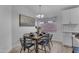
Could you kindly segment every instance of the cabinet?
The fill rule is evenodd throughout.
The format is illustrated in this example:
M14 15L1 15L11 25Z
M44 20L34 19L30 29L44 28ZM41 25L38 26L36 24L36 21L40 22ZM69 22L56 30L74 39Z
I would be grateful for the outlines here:
M69 24L70 16L70 10L64 10L62 13L62 23L65 24Z
M63 44L65 45L72 46L72 32L79 32L79 7L75 8L62 11L62 26L63 32L62 30L63 34Z
M63 32L75 32L75 28L77 27L77 24L63 24L62 28Z
M71 9L70 12L70 17L72 24L79 24L79 8L73 8L75 9Z
M68 46L72 46L72 33L63 33L63 37L64 41L63 39L63 44Z
M76 8L65 10L62 12L62 24L79 24L79 7Z

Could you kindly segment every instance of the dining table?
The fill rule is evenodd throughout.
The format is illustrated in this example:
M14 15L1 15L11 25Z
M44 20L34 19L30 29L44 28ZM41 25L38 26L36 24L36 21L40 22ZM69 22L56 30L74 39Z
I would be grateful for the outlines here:
M38 49L38 41L42 39L41 38L44 36L42 35L35 35L30 37L29 34L24 34L24 37L29 38L31 38L34 42L35 40L35 52L38 53L39 52ZM24 38L24 43L26 41Z
M38 41L41 40L41 39L43 36L36 35L32 37L32 41L33 39L35 41L36 49L35 47L35 52L38 53L39 52L38 49Z

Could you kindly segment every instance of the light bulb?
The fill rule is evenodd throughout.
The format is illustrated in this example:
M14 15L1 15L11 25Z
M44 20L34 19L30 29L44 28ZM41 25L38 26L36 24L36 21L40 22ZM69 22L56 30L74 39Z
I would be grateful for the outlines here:
M44 18L44 15L42 13L40 16L40 14L35 17L40 18Z

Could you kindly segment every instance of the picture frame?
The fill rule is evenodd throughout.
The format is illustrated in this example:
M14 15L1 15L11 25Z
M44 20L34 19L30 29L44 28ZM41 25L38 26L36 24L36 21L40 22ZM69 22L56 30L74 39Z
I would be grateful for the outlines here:
M35 26L35 19L32 17L19 14L19 26L22 26L20 27L25 26Z

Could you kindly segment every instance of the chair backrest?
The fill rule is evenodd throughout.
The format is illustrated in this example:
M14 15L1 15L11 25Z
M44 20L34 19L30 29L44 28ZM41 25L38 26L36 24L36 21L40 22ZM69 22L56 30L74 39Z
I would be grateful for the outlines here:
M49 41L52 39L53 35L54 34L45 34L43 38L41 38Z
M28 38L26 38L26 42L25 40L26 44L31 44L32 43L32 39Z
M20 38L20 42L22 47L31 45L32 44L32 40L28 38ZM25 41L24 42L24 40L25 40Z
M48 45L49 41L49 35L45 35L45 36L41 38L43 45Z
M44 42L45 40L48 44L49 40L49 34L46 34L41 38Z

